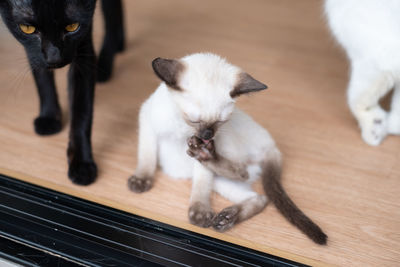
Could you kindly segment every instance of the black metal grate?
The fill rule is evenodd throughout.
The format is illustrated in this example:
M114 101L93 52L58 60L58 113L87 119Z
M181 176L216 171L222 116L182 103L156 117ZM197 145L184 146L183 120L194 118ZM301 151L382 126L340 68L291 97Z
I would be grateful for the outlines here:
M0 175L0 257L28 266L72 266L76 265L95 266L305 266L300 264L195 233L84 200Z

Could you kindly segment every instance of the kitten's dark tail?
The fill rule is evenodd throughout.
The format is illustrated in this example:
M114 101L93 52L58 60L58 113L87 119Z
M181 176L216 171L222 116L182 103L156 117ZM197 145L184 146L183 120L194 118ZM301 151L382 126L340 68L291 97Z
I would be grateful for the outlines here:
M327 241L327 235L297 207L294 203L289 197L283 188L280 181L281 171L281 167L279 162L273 161L269 161L264 165L262 177L263 185L266 194L273 203L286 219L291 223L297 227L305 234L316 243L321 245L325 245Z

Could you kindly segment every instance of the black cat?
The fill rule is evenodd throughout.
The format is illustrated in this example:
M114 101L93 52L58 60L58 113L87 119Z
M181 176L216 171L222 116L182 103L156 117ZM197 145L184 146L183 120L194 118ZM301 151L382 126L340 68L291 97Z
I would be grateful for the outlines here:
M53 69L70 64L68 76L70 108L71 119L68 151L67 151L69 167L68 174L72 182L82 185L87 185L93 182L97 175L97 168L92 156L91 141L91 133L95 80L102 81L108 80L111 75L114 55L124 49L124 36L121 0L102 0L102 4L105 22L105 36L97 66L92 40L92 23L93 15L96 5L96 0L0 0L0 10L2 18L10 31L14 36L25 48L37 87L40 99L40 113L33 123L37 135L48 135L60 132L62 125L60 107L58 101L54 80Z

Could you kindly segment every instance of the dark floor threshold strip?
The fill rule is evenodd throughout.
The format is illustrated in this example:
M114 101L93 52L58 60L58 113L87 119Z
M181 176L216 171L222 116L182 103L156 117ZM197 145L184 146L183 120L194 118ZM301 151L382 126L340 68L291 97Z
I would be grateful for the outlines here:
M225 242L145 218L114 209L4 176L0 174L0 257L25 266L305 266L298 263Z

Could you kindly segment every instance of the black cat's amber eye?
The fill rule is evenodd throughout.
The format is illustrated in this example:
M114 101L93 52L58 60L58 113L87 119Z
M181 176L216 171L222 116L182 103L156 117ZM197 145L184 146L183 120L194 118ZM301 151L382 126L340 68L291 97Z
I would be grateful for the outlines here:
M68 25L65 27L65 30L68 32L73 32L77 31L80 25L79 23L73 23Z
M32 26L33 25L19 24L19 27L23 33L28 34L32 34L36 31L36 27Z

